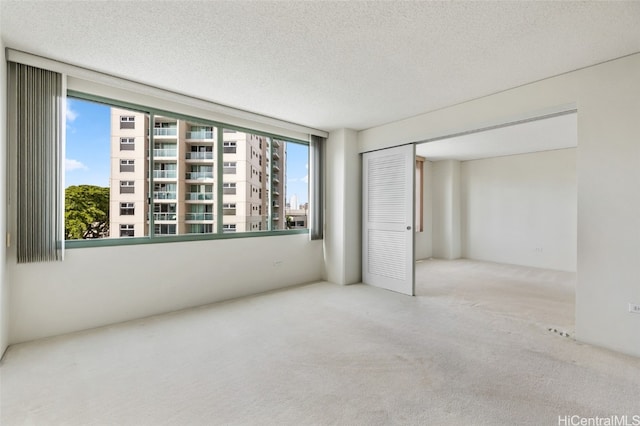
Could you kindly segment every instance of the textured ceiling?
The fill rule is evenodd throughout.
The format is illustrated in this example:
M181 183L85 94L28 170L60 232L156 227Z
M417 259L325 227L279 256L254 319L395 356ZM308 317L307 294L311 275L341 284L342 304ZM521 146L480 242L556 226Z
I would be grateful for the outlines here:
M325 130L340 128L364 129L455 104L534 81L640 51L640 2L199 2L148 2L2 1L0 30L6 46L154 85L242 109Z

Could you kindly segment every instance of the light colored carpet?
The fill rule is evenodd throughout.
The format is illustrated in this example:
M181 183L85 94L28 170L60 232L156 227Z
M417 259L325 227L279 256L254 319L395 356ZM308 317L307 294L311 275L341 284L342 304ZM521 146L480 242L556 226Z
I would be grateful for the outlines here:
M515 282L531 273L522 268L460 262L424 262L424 277L419 279L421 296L413 298L362 285L344 287L320 283L79 333L12 346L1 367L1 425L211 425L220 424L299 425L328 424L373 425L401 424L558 425L558 415L604 416L640 414L640 360L582 344L547 330L551 322L570 326L571 315L543 318L552 289L559 287L568 299L557 303L571 305L571 297L564 293L571 283L550 281L540 284L547 290L511 288L516 296L539 295L526 302L509 299L509 294L475 289L473 285L502 287L513 277ZM457 263L460 270L476 268L476 272L447 286L441 279ZM518 308L508 313L509 302Z
M574 330L576 273L469 260L463 259L452 261L430 259L416 262L416 295L425 297L450 299L455 302L482 309L483 311L550 327L571 336Z

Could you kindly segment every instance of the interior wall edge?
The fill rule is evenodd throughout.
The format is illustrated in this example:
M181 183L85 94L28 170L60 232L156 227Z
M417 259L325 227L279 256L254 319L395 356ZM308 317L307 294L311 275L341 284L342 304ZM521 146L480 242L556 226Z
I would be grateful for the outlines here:
M7 65L5 59L5 53L4 42L0 37L0 166L0 273L0 360L3 357L9 344L10 300L10 288L6 270L7 265L5 240L6 236L7 206L7 174L6 170L7 160L7 116L6 112L7 92Z

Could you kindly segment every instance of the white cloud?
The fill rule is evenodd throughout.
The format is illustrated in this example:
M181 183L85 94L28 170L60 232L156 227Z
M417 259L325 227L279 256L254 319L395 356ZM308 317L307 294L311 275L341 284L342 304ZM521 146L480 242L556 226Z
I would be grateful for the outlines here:
M88 170L88 167L81 162L77 160L71 159L65 159L65 169L67 172L75 170Z
M66 116L67 122L73 122L78 117L78 113L69 108L67 108L66 112Z
M307 162L305 165L306 170L307 169L309 168L309 164Z
M304 176L302 179L301 177L301 181L305 182L303 183L308 183L309 179L308 180L308 175Z

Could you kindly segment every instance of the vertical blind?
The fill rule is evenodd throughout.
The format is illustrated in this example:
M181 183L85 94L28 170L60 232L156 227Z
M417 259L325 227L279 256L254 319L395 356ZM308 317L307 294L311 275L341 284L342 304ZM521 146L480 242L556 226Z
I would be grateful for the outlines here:
M11 99L13 114L11 118L17 157L17 234L16 239L18 263L36 262L62 260L63 229L62 220L61 177L62 119L63 84L61 74L26 65L9 62L9 93Z

